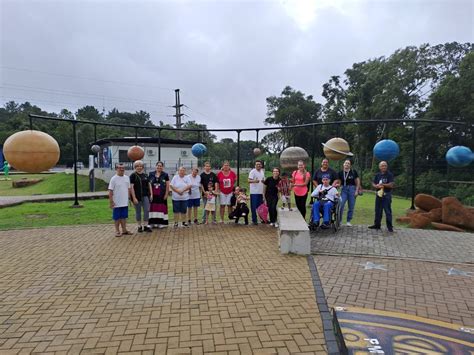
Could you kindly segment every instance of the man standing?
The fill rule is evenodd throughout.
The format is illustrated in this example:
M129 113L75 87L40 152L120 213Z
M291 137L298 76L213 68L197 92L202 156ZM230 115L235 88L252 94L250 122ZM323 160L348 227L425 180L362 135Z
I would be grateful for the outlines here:
M263 203L263 195L265 176L264 171L262 168L263 165L261 160L256 160L255 164L255 168L250 171L248 180L250 188L250 197L252 217L252 221L254 225L258 224L257 212L257 208Z
M205 207L207 202L206 192L208 191L208 187L210 183L212 184L214 191L218 191L218 182L217 175L211 171L211 165L209 161L204 162L204 171L200 174L201 180L202 191L203 211L203 219L202 217L203 225L206 221L206 211ZM216 215L217 214L213 213L214 218L213 222L216 223Z
M374 224L368 227L370 229L374 229L378 230L381 229L382 214L385 210L386 220L386 224L389 232L393 232L392 217L391 203L392 197L392 190L394 187L394 177L392 173L388 170L388 163L382 160L379 164L379 168L380 172L375 175L372 185L376 190L375 213L375 217Z
M130 180L128 176L124 175L125 168L122 162L116 165L116 174L111 179L108 186L110 207L113 211L113 218L115 226L115 236L120 237L123 235L128 235L132 234L126 227L126 221L128 217L128 208L130 192ZM120 227L122 228L122 232L120 231Z

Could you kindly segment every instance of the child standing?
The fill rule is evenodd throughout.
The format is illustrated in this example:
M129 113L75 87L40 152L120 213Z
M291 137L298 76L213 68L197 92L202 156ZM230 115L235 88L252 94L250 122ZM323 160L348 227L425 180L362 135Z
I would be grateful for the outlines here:
M281 180L278 184L278 189L281 195L282 204L282 208L283 210L287 204L289 211L292 211L291 204L291 181L288 177L288 174L284 171L281 176Z
M217 196L214 190L214 184L213 182L209 182L208 186L208 190L204 192L205 194L206 200L205 211L206 213L205 224L208 224L209 220L209 215L213 214L212 215L212 220L215 220L216 216L216 198Z
M131 235L132 233L126 229L126 220L128 217L128 208L130 192L130 180L128 176L124 175L125 171L125 168L123 164L117 164L116 169L116 174L111 179L108 187L110 207L113 211L112 217L114 221L116 231L115 236L120 237L123 235ZM122 229L122 233L120 230L120 225Z

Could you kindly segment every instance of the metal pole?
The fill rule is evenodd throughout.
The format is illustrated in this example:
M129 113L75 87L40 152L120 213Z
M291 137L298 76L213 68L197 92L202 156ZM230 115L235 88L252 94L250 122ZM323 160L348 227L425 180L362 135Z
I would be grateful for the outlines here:
M77 137L76 126L77 122L75 121L70 121L72 122L73 134L73 144L74 164L74 195L75 193L73 207L75 207L79 206L78 197L78 192L77 171L77 152L78 154L77 147Z
M137 147L138 143L138 129L139 128L135 127L135 144Z
M239 130L237 130L237 185L240 185L240 137L241 131Z
M259 143L259 131L257 128L256 133L256 146L258 149Z
M410 209L414 210L415 208L414 202L415 196L415 176L416 174L415 169L416 149L416 134L417 124L415 121L413 125L412 144L412 184L411 201L411 205Z
M161 131L163 130L159 129L158 130L158 161L161 161Z
M313 175L314 171L314 165L316 141L316 127L317 126L313 125L312 133L313 137L312 151L311 154L311 172Z
M29 116L29 126L30 130L33 130L33 127L32 118L33 117Z

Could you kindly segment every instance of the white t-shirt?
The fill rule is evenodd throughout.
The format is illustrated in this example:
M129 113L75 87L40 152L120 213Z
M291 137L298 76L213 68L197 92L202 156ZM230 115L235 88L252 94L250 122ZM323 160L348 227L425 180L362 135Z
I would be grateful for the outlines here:
M129 195L130 181L129 176L123 175L124 176L114 175L111 179L109 183L108 190L113 190L113 200L115 207L127 207L129 202Z
M191 193L189 197L191 199L199 199L200 197L200 189L201 179L200 175L198 175L195 177L191 176L193 175L191 174L187 176L190 179L192 187L191 189Z
M320 192L323 192L327 190L326 194L322 194L324 195L323 199L327 199L333 202L338 195L338 191L337 188L333 187L330 185L326 187L320 183L312 193L311 196L314 197L318 197Z
M176 175L175 175L171 181L170 185L176 189L177 189L181 190L185 188L189 185L191 185L191 181L188 176L184 176L182 179L178 174ZM190 195L188 190L182 194L184 195L181 195L174 191L172 191L172 200L180 201L184 200L188 200Z
M257 169L252 169L249 174L249 179L254 180L258 179L261 182L257 183L249 183L250 189L250 194L263 194L264 185L262 181L266 178L265 177L264 168L259 171L255 170Z

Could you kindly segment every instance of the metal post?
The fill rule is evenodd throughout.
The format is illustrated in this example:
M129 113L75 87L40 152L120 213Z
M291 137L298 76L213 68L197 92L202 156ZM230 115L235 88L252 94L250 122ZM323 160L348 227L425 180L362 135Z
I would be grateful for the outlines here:
M257 128L256 133L256 146L258 149L259 143L259 131Z
M415 121L413 124L412 145L412 184L411 201L411 205L410 209L414 210L415 208L414 202L415 196L415 178L416 174L415 169L416 149L416 134L417 124Z
M239 130L237 130L237 185L240 185L240 137L241 131Z
M74 120L75 121L70 121L72 122L73 134L73 144L74 164L74 195L75 193L73 207L75 207L79 206L78 197L78 192L77 171L77 153L78 155L77 146L77 137L76 126L77 122Z
M311 174L315 173L314 172L314 165L316 141L316 125L313 125L312 133L313 137L313 140L311 156Z
M33 130L33 127L32 118L33 117L29 116L29 126L30 130Z
M163 130L159 129L158 130L158 161L161 161L161 131Z

